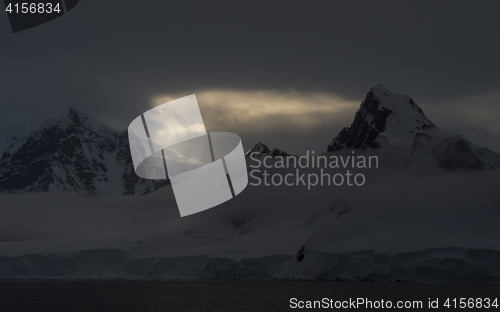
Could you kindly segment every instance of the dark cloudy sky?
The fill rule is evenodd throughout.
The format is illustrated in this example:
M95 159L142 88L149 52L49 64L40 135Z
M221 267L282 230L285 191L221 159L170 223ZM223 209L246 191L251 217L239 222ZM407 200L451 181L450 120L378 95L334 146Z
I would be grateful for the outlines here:
M77 7L64 16L41 26L15 34L11 33L6 14L0 14L0 121L3 126L61 112L72 107L94 116L119 129L125 129L138 114L166 100L196 93L208 131L234 131L242 137L246 150L259 141L297 153L309 148L324 149L341 128L350 124L361 101L371 86L380 83L395 92L411 95L438 127L458 132L475 142L500 152L500 35L500 1L199 1L81 0Z

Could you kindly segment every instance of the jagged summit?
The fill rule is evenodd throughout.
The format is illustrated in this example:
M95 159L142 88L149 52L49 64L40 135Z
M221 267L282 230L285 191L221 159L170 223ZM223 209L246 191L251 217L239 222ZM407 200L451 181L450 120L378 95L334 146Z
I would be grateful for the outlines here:
M343 128L328 147L328 152L346 149L373 149L385 147L386 157L394 156L391 162L397 162L401 159L407 159L405 166L411 166L421 171L427 168L437 167L447 170L454 170L463 169L468 170L491 169L500 167L500 155L489 150L475 145L459 135L449 135L437 129L411 97L393 92L378 83L370 90L361 104L350 127Z
M259 142L250 150L246 153L246 157L248 157L252 154L254 153L258 153L258 155L264 154L270 154L270 150L267 146L260 142Z
M56 121L56 123L72 125L78 128L89 130L98 131L107 131L116 132L117 130L107 125L101 121L94 118L83 112L77 110L71 107L63 116ZM40 125L46 124L47 127L48 123L54 119L49 119Z
M270 149L265 145L263 143L259 142L259 143L255 145L252 149L247 152L245 157L248 158L253 154L254 156L252 157L257 158L263 156L269 156L273 157L280 156L292 156L292 155L288 153L277 148Z
M416 133L429 128L434 128L435 126L425 115L420 107L415 103L411 97L393 92L386 88L381 84L377 84L368 92L355 116L354 120L350 127L344 128L334 139L328 146L328 152L344 149L357 149L376 148L381 147L385 143L411 145L415 134Z

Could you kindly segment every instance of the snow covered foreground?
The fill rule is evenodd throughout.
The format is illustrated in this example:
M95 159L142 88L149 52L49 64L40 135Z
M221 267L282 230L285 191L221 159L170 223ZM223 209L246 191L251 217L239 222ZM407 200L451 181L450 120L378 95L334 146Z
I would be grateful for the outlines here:
M144 197L124 196L87 197L63 193L0 194L0 278L105 278L212 279L304 279L448 282L500 282L500 218L499 171L493 170L480 172L436 173L418 176L407 172L375 171L367 175L367 183L361 187L315 187L308 191L306 187L249 186L241 195L213 209L180 219L170 185Z

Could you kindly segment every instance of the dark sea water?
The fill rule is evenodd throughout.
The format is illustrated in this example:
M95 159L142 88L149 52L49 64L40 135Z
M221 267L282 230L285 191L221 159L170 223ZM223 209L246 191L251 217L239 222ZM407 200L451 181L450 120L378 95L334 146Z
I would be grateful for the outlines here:
M405 309L405 311L500 311L500 308L448 309L442 306L446 298L492 298L500 297L500 285L469 284L465 285L447 285L404 283L304 282L254 281L226 281L222 283L207 281L187 282L165 281L0 281L0 311L212 311L333 311L338 309L290 309L290 298L301 300L319 300L326 298L345 301L351 298L366 298L370 300L403 300L422 301L424 305L422 309ZM440 309L428 309L428 298L434 299L439 298ZM351 308L342 309L342 311L366 311L365 307ZM372 311L401 310L396 308L388 309L379 308Z

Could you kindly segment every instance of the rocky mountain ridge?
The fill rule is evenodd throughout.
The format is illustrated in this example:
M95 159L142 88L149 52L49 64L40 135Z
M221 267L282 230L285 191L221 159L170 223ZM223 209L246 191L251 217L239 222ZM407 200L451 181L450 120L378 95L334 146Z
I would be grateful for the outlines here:
M130 156L127 131L120 133L96 122L89 117L70 108L68 115L53 121L23 137L13 137L10 143L0 158L0 192L37 192L68 191L90 196L110 194L131 194L142 195L151 192L168 183L168 181L152 180L145 180L136 176L132 166L132 161Z
M356 149L367 150L377 150L382 148L386 150L397 149L402 152L408 166L428 167L432 166L451 171L463 169L468 170L493 169L500 166L500 155L486 148L477 146L459 135L445 133L438 129L427 117L419 106L415 103L411 97L393 92L378 83L367 94L356 114L351 126L343 128L327 147L328 152Z
M7 145L0 158L0 192L48 192L67 191L89 196L120 194L142 195L150 193L165 185L169 184L169 180L148 180L137 177L133 168L129 147L127 130L120 132L100 124L90 117L71 109L66 115L59 119L51 119L46 121L37 129L19 136L9 138L3 134L2 144ZM355 116L351 126L343 128L327 147L328 154L353 149L381 151L390 151L396 147L401 155L389 159L403 159L404 166L398 168L412 167L425 168L434 167L450 171L492 169L500 167L500 155L486 148L477 146L459 135L451 135L441 132L428 118L411 97L393 92L378 83L367 94ZM291 156L286 152L276 148L271 149L260 142L246 154L247 162L252 153L256 157L264 157Z

